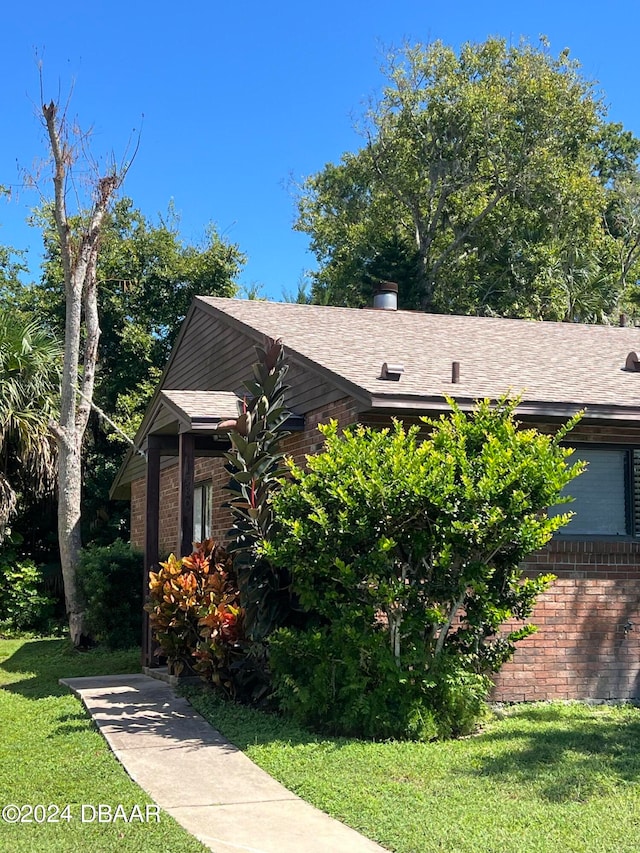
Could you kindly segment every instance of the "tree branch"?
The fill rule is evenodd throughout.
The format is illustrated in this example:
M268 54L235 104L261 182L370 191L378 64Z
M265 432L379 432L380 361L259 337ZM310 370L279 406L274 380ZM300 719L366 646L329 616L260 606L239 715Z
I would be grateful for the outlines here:
M446 638L450 630L454 620L462 604L467 593L466 586L465 588L457 600L452 604L447 621L440 631L436 645L434 657L438 657L442 651Z

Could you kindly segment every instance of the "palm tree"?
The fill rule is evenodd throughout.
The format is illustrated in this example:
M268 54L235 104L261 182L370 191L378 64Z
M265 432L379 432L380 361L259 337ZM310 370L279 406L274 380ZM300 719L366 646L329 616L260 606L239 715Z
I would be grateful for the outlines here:
M54 337L33 320L27 320L9 309L1 309L0 314L0 542L4 538L9 520L15 511L20 491L29 491L34 498L53 488L55 471L55 444L49 430L50 420L56 416L60 388L61 346Z

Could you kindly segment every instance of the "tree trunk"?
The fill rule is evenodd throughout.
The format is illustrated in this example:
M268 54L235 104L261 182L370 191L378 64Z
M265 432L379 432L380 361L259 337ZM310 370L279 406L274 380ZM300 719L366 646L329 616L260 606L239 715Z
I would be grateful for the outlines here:
M79 591L77 583L77 570L82 543L80 526L81 518L81 451L73 437L69 441L65 436L58 439L59 455L58 535L64 587L66 610L72 642L77 647L85 644L88 639L85 624L85 603Z
M70 286L66 288L65 349L63 370L61 404L58 438L59 465L58 482L58 532L65 596L66 610L72 642L76 646L84 645L90 640L85 625L85 604L77 583L77 571L82 545L81 532L82 482L82 446L90 412L100 331L98 323L95 277L94 251L85 250L87 257L76 259L75 267L72 271ZM84 313L85 341L81 389L78 388L81 330ZM88 277L89 281L84 285L82 280ZM82 396L78 402L78 390Z
M55 102L42 106L54 163L55 221L59 239L64 278L66 315L65 322L64 356L59 423L51 426L58 442L59 458L58 481L58 530L66 608L71 638L75 646L84 645L88 639L85 623L85 604L78 588L77 571L82 545L81 534L82 478L82 447L92 402L100 332L97 301L97 263L102 224L110 202L122 179L115 173L96 179L92 207L87 216L79 215L80 225L72 230L66 210L66 182L73 160L71 150L67 143ZM83 329L85 340L81 371L80 358L81 338Z
M451 603L450 611L448 617L447 622L441 627L433 657L436 658L442 653L446 639L456 616L463 604L467 592L466 587L456 601Z

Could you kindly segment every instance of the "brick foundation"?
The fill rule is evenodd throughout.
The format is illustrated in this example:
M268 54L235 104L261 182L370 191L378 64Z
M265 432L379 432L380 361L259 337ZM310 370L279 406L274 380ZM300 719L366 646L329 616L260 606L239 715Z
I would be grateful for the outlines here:
M543 550L532 555L524 566L526 570L538 573L551 572L559 577L549 590L540 597L531 620L540 630L519 643L514 658L504 666L497 677L492 699L496 701L529 701L545 699L631 700L640 698L640 543L636 541L582 541L556 538Z

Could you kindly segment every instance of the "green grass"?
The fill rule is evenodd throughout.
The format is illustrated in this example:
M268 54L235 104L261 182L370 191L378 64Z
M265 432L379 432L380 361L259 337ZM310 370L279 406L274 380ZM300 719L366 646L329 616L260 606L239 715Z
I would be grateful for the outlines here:
M221 701L197 687L185 691L194 706L259 765L305 799L397 853L637 853L640 847L640 711L630 707L587 707L577 704L548 704L508 708L486 725L482 734L462 740L427 744L390 742L378 743L316 737L281 719Z
M96 650L83 653L73 651L67 639L43 640L0 640L0 805L70 804L73 820L56 823L9 824L0 820L0 851L23 853L108 853L176 851L180 853L202 853L205 848L163 812L159 823L81 823L80 804L123 804L129 815L134 805L144 806L153 802L129 777L110 751L80 703L57 679L64 677L138 672L140 668L139 651L108 653Z
M397 853L636 853L640 848L640 713L637 709L568 705L521 706L507 709L476 737L442 744L378 743L316 737L282 719L223 702L197 687L186 691L194 706L263 768L307 800ZM57 680L62 677L139 671L138 653L73 652L66 640L1 640L0 645L0 804L70 804L75 815L80 804L143 805L152 802L118 764L78 701ZM160 823L126 824L71 823L10 825L0 822L0 849L20 853L109 853L113 851L151 853L204 851L203 847L163 813Z

